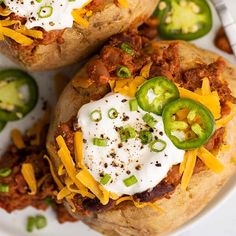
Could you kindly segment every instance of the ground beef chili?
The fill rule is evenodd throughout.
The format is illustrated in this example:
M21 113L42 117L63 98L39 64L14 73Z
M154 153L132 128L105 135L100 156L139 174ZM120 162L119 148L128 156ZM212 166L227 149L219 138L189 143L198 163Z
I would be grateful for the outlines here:
M7 149L0 159L0 169L5 168L11 168L11 174L6 177L0 177L0 184L7 184L9 187L9 192L5 193L0 193L0 207L8 212L23 209L29 206L35 207L37 209L46 210L50 204L55 211L59 222L63 223L68 221L73 222L77 220L70 216L63 204L58 203L54 200L54 192L56 189L54 182L52 178L47 160L43 158L43 155L46 154L46 149L45 145L46 141L46 133L49 126L45 124L44 128L42 128L40 135L40 142L36 145L31 143L35 138L35 134L28 131L23 137L25 147L21 149L18 149L15 144L11 144ZM29 189L27 184L21 172L21 168L23 163L29 163L33 166L37 183L42 177L47 176L47 177L38 189L36 195L29 195Z
M226 82L221 81L219 75L225 70L225 62L221 58L210 64L198 64L195 68L184 71L180 69L180 58L178 52L178 43L174 42L162 51L156 51L153 53L149 46L151 42L139 32L135 31L130 31L114 36L111 40L101 51L100 55L94 60L88 63L87 68L88 77L93 79L97 86L102 86L112 79L118 79L115 72L118 66L123 65L128 67L134 76L138 75L142 67L149 62L153 62L150 72L150 77L159 76L165 76L170 80L178 83L183 87L192 91L202 86L202 80L205 76L209 78L211 87L213 90L217 91L220 97L223 113L227 114L229 110L225 103L227 101L235 102L235 98L231 94L231 92ZM179 172L179 165L172 167L166 178L153 189L134 195L134 199L141 202L148 202L163 198L169 198L181 180L181 176ZM108 210L114 208L114 201L110 200L106 206L101 205L98 199L82 199L81 198L73 200L78 211L82 214L87 214L90 212L99 212ZM70 150L73 150L73 134L74 130L70 120L68 123L59 124L57 135L62 134ZM225 132L225 128L219 128L204 147L210 151L218 150L223 141ZM198 173L206 169L202 161L198 158L195 166L194 173ZM122 43L128 43L133 50L133 54L128 54L121 49ZM145 25L143 32L148 30Z

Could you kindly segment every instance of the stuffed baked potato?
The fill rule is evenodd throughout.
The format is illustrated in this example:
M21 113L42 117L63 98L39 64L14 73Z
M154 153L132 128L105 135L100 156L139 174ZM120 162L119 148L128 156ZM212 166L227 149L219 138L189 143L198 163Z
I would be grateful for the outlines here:
M111 36L124 30L130 26L140 24L152 14L159 0L98 0L89 1L86 0L82 1L62 1L60 7L58 2L54 2L36 1L34 5L30 5L30 1L26 2L22 5L17 1L6 1L0 5L0 22L1 26L0 31L1 40L0 45L0 51L17 63L31 71L40 71L53 69L74 63L86 57L100 46Z
M82 219L84 223L103 234L113 236L162 235L172 231L198 214L212 199L235 172L235 167L232 157L236 151L235 139L235 107L236 69L226 61L215 54L198 48L188 43L180 41L169 41L150 42L145 38L130 32L115 37L102 50L99 56L91 60L75 77L67 86L59 99L48 136L47 147L50 155L51 169L58 185L58 198L63 200L72 214ZM121 143L112 155L105 153L97 164L102 171L101 177L96 177L96 166L92 163L100 157L100 150L110 145L103 141L107 136L112 135L113 129L109 124L110 120L105 117L106 113L103 109L106 103L113 108L113 112L108 114L109 118L116 120L123 111L128 113L122 118L118 131L126 126L125 122L129 122L135 112L142 113L143 111L133 105L130 106L131 112L124 109L122 103L125 104L129 98L137 97L143 87L153 82L153 77L167 80L178 88L180 98L165 105L162 115L165 128L155 140L164 139L165 133L170 129L166 125L165 116L169 107L177 102L186 100L197 101L208 110L207 115L208 123L193 127L191 131L199 133L192 138L198 140L206 130L208 124L212 123L212 129L204 143L190 144L191 135L183 140L179 139L183 144L189 144L185 151L184 157L172 165L160 182L155 186L143 191L140 180L142 176L137 171L143 171L141 167L132 168L132 161L128 162L125 175L130 176L128 184L125 178L124 182L127 188L121 185L114 187L116 180L110 168L122 168L115 162L107 165L103 160L109 161L110 157L117 162L119 153L118 148L122 149L132 140L141 139L142 144L147 144L151 133L157 129L153 125L153 118L158 119L152 111L152 118L145 119L149 131L144 139L139 136L133 136L133 128L127 128L125 135L125 140L120 132ZM173 147L166 140L166 146L153 148L150 144L143 147L136 146L132 153L141 152L146 148L151 147L151 153L156 152L157 157L164 150L168 151ZM101 129L108 131L102 135L99 143L91 143L88 137L87 130L91 133L95 130ZM158 176L164 167L164 163L156 162L156 172L151 169L144 174L143 183L147 180L150 171ZM178 149L172 149L171 156L176 160L181 156L180 147L170 134L169 137ZM126 96L121 102L122 109L116 109L116 103L110 98L119 94ZM178 122L186 111L186 107L180 112L172 116L173 123ZM196 117L197 106L187 114L187 118L193 121ZM88 158L88 151L93 144L99 146L94 154ZM83 192L76 181L80 181L87 189L88 193ZM177 123L179 132L187 129L183 123ZM95 107L99 108L100 112L92 112ZM99 196L96 191L100 189L103 195ZM147 151L145 162L151 154ZM117 172L118 178L122 176L121 172ZM150 92L148 96L152 99L153 94ZM158 93L163 93L159 86ZM90 111L90 119L86 119ZM167 153L164 158L169 159ZM156 103L160 100L151 100ZM92 192L96 197L90 196ZM121 64L123 69L120 74Z

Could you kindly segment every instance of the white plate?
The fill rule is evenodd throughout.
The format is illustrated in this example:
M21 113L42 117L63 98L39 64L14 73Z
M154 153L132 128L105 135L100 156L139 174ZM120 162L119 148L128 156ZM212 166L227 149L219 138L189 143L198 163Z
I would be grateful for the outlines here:
M22 211L17 211L11 214L7 214L2 210L0 210L0 236L26 236L30 235L35 236L55 236L53 235L62 236L66 235L69 236L79 235L88 236L99 236L99 234L91 230L86 226L80 222L76 223L67 223L62 225L58 224L55 216L51 209L46 212L40 212L42 214L46 215L48 221L48 225L45 229L28 234L25 230L25 227L27 216L31 215L35 215L39 213L38 211L30 207ZM47 100L52 107L55 105L56 100L54 88L54 82L53 77L58 71L42 73L34 73L33 75L36 79L38 83L40 91L40 98L36 108L26 117L22 120L15 122L9 123L0 135L0 154L9 142L9 133L12 128L16 127L23 131L27 128L30 127L34 120L42 116L43 112L42 109L43 101ZM213 229L216 228L223 227L223 223L221 222L221 218L214 216L216 220L222 224L220 226L211 221L212 217L212 212L216 210L219 206L223 205L222 203L229 199L233 192L236 193L234 188L236 181L233 177L229 182L209 205L205 210L187 224L178 229L173 235L183 235L181 236L190 235L194 236L200 233L204 235L208 232L205 228L206 224L212 227L212 232L215 236L223 234ZM236 65L236 60L235 58L215 48L213 44L213 40L216 32L220 25L219 20L214 10L214 26L211 32L203 38L195 41L194 43L201 47L214 51L223 56ZM0 68L14 67L16 66L0 54ZM78 66L73 66L72 68L60 70L60 72L68 76L75 73ZM225 0L233 14L236 11L236 1L229 0ZM224 235L236 235L235 231L230 230ZM217 214L226 214L222 209L218 210ZM232 206L233 198L230 205L228 203L228 210ZM197 231L199 227L201 230ZM225 219L226 222L229 219Z

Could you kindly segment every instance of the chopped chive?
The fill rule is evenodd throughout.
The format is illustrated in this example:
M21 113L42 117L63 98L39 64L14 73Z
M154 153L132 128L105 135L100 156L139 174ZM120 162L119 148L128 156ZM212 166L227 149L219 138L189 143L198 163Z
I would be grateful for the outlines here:
M47 197L44 199L44 203L49 206L52 206L54 203L53 199L51 197Z
M124 66L120 66L117 70L117 71L116 73L118 77L123 78L127 78L131 77L131 73L128 67Z
M105 174L103 178L102 176L102 179L100 181L101 184L105 185L111 180L111 176L107 174Z
M112 109L109 109L108 113L108 117L111 119L116 119L117 118L119 114L117 110L114 108L110 108Z
M93 145L97 146L104 147L108 145L108 140L107 139L97 138L93 138Z
M90 114L90 119L94 122L98 122L102 120L102 115L101 111L97 109L97 110L92 111Z
M35 225L37 229L41 229L46 227L47 225L47 221L46 217L41 215L37 215L35 218Z
M148 113L146 113L143 117L143 121L146 122L149 127L154 128L157 122L157 121L153 116Z
M128 128L121 128L121 130L119 132L120 138L122 143L123 142L124 142L128 140L129 139L135 138L136 137L136 133L135 129L131 127L126 127Z
M166 143L164 140L159 139L154 141L150 144L150 148L152 152L159 152L163 151L166 147L167 144Z
M150 131L146 130L142 130L141 132L140 130L139 137L141 139L141 143L144 144L149 144L152 140L152 133Z
M9 186L6 184L0 184L0 192L5 193L9 192Z
M51 6L42 6L39 11L38 14L37 12L39 18L46 18L50 17L53 13L53 7Z
M134 53L134 51L131 47L130 44L126 43L122 43L121 45L121 49L127 53L131 55L135 54Z
M12 170L9 168L3 168L1 169L0 170L0 177L7 177L11 174Z
M132 176L128 178L123 180L123 181L127 188L128 187L129 187L137 183L138 182L137 178L133 175Z
M132 99L134 100L130 100L129 103L130 111L137 111L138 109L138 103L136 99Z
M27 232L33 232L33 230L35 226L35 218L31 216L29 218L28 216L26 228Z

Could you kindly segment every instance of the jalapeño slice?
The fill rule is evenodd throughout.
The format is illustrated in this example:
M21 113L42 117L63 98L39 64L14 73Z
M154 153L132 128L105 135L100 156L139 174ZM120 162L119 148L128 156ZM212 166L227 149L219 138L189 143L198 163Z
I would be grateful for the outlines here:
M181 98L166 105L163 111L163 119L165 132L170 139L177 148L185 150L189 150L200 147L207 142L212 135L215 129L215 123L214 118L210 111L206 107L199 103L193 100Z
M159 30L161 38L170 39L193 40L202 37L210 31L212 27L212 15L211 10L206 0L161 0L158 6L154 15L159 18L160 21Z
M34 79L27 73L17 69L8 69L0 71L0 120L4 122L17 120L23 118L27 114L33 109L37 102L38 96L38 88L36 83Z
M143 110L154 113L154 114L161 115L163 110L164 106L168 103L179 98L179 93L178 89L175 85L175 84L168 80L164 77L155 77L150 79L142 85L139 89L136 94L136 98L138 102L138 104Z

